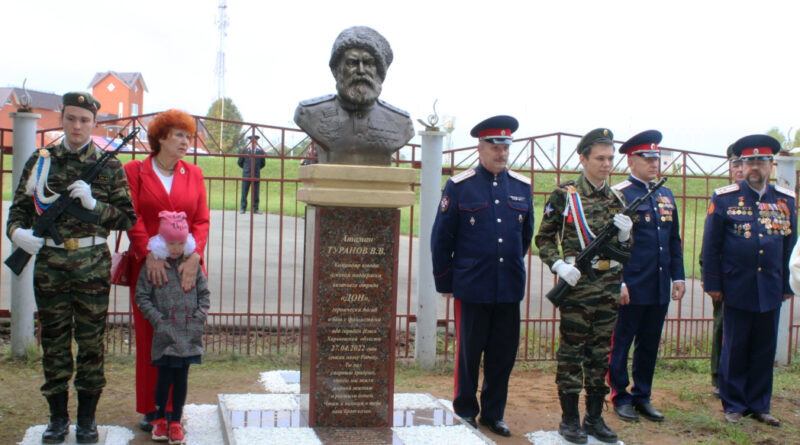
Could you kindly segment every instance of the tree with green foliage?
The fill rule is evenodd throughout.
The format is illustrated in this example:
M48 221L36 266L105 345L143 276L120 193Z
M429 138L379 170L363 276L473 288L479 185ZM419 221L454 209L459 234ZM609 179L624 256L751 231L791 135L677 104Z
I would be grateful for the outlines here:
M208 120L203 122L210 135L206 139L206 146L210 151L219 152L232 153L237 151L238 143L242 125L238 123L233 123ZM241 122L243 119L238 109L231 98L225 98L214 101L208 111L206 116L218 119L223 119L227 121L232 121Z
M778 127L773 127L765 133L773 137L780 142L781 146L785 149L790 149L796 147L800 147L800 130L794 132L794 137L791 136L792 129L790 128L785 135L782 133ZM787 146L787 141L792 140L792 144L789 146Z

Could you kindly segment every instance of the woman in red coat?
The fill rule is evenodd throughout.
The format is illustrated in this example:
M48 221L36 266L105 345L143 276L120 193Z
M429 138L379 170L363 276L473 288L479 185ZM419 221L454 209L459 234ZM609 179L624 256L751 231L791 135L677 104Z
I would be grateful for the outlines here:
M209 216L204 179L201 168L181 160L187 152L192 136L196 130L196 124L191 116L179 110L168 110L158 115L148 126L148 137L152 152L145 160L134 160L124 165L138 221L128 233L132 258L131 277L138 277L142 267L146 267L148 280L156 286L161 286L166 280L165 267L169 267L164 260L155 259L148 249L149 239L159 232L159 211L186 212L190 232L195 241L196 249L178 269L184 289L190 289L194 286L198 264L202 263L209 227ZM151 366L152 326L142 315L134 300L135 286L130 287L130 296L133 309L136 343L136 380L137 412L144 414L139 427L150 432L156 411L154 398L158 367Z

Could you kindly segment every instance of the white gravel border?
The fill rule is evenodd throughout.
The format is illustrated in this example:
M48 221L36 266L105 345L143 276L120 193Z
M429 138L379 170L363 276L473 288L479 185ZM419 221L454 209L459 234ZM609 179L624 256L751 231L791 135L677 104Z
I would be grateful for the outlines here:
M533 445L574 445L573 443L566 440L556 431L537 431L532 433L526 433L525 436ZM604 442L601 442L589 434L587 445L608 445ZM618 441L616 445L624 445L624 442Z
M404 427L396 427L392 428L400 439L406 444L421 445L487 445L484 440L476 436L470 428L464 425L458 425L456 426L426 426Z
M267 428L245 427L233 429L234 439L237 445L243 445L247 444L260 445L323 445L311 428L306 427L300 428Z
M261 372L260 375L259 382L262 383L267 393L274 393L283 394L287 393L292 394L299 394L300 390L300 383L287 383L283 378L282 373L295 373L299 374L299 371L295 370L276 370L274 371Z
M233 411L259 411L263 410L286 411L290 411L299 409L299 405L297 401L297 396L290 394L226 394L221 396L228 410Z
M104 445L127 445L134 437L133 432L128 428L117 426L98 426L98 433L106 432ZM27 429L23 439L18 445L42 445L41 437L46 428L46 425L36 425ZM61 445L72 445L76 444L75 433L75 424L70 426L66 441Z

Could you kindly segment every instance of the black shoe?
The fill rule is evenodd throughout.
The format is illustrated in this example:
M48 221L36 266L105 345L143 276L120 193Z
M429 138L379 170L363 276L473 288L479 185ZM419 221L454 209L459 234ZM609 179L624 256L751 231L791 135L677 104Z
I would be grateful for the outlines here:
M615 406L614 411L621 420L628 422L639 422L639 417L631 404L623 404L625 405Z
M80 444L93 443L97 443L99 439L95 418L96 407L102 391L101 390L91 391L84 391L78 390L78 411L76 429L76 442Z
M241 214L245 214L246 212L246 210L245 209L241 209L239 213Z
M728 423L735 424L741 421L743 417L744 417L742 413L736 412L726 412L724 418L725 416L725 421Z
M49 444L58 444L64 442L69 430L70 425L68 411L67 407L68 403L68 391L62 393L56 394L46 397L50 411L50 419L45 431L42 435L42 443Z
M144 415L141 419L139 423L139 428L146 432L152 432L153 426L151 422L157 419L157 415L156 411L152 412Z
M559 392L559 397L562 410L562 419L559 425L558 432L564 439L572 443L579 444L585 444L588 440L586 433L582 428L580 423L579 402L579 394L575 393L567 393Z
M659 412L648 402L646 402L639 404L635 405L635 410L643 417L651 421L658 422L664 421L664 416Z
M780 422L777 418L773 416L768 413L752 413L752 417L758 421L766 424L771 426L780 427Z
M617 443L619 436L606 425L602 416L603 407L605 402L605 392L601 393L590 393L586 395L586 414L582 426L586 434L594 436L596 439L606 443Z
M510 437L511 435L510 429L508 427L502 420L493 420L485 419L482 415L479 420L480 424L488 427L490 431L496 434L506 437Z
M466 423L474 428L478 428L475 417L473 416L471 417L462 417L461 419Z

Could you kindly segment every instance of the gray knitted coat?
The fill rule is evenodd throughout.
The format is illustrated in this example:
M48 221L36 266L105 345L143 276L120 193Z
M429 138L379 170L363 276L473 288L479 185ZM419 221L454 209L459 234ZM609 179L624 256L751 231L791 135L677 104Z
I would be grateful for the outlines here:
M154 329L151 353L152 360L156 360L165 355L184 357L202 355L203 351L202 335L210 304L207 280L199 264L195 287L186 293L182 290L180 277L177 271L179 260L166 259L171 268L165 269L168 281L163 287L155 287L147 280L146 267L142 267L136 287L135 301L143 316L150 322Z

